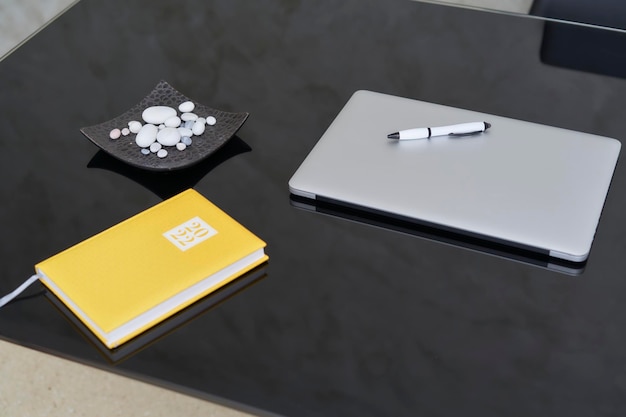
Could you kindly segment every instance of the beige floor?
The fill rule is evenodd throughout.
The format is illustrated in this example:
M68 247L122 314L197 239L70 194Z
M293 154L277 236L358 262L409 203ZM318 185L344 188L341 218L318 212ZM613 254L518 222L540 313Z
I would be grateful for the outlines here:
M163 416L208 417L241 417L249 415L234 410L107 372L25 348L0 340L0 415L17 417L32 416L64 417L69 416L145 416L158 417Z
M437 3L446 3L468 7L490 9L513 13L518 13L527 14L531 8L533 0L421 0Z
M0 0L0 57L4 56L13 49L17 47L30 36L77 0Z
M237 411L86 366L0 340L0 411L2 416L46 416L51 417L70 416L183 416L187 417L202 416L241 417L248 415ZM76 0L0 0L0 57L5 56L67 7L71 6ZM456 2L471 7L497 8L512 12L526 13L532 0L439 0L447 3Z

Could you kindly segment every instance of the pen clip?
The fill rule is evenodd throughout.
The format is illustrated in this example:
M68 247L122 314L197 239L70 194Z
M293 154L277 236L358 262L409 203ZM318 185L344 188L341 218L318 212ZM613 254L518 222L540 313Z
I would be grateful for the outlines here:
M448 136L455 137L459 137L476 135L476 134L484 132L481 130L479 131L470 132L462 133L449 133Z

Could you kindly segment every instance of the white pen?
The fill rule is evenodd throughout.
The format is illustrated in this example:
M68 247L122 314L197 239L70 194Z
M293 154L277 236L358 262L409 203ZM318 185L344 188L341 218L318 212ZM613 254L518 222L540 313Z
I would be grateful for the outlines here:
M489 128L492 124L485 122L471 122L452 125L435 127L414 128L392 133L387 136L390 139L409 140L429 138L435 136L460 136L471 135L483 132Z

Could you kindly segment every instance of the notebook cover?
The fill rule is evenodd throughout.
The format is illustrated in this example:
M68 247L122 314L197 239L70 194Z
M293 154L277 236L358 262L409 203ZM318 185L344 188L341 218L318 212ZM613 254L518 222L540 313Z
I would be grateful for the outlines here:
M190 189L144 211L68 249L37 264L35 268L42 276L41 281L65 303L105 345L111 348L123 343L267 260L267 254L255 255L265 247L264 242L194 190ZM165 311L150 317L146 323L135 330L111 340L105 335L186 290L183 301ZM227 272L226 276L199 292L194 292L194 286L217 273L249 256L253 258L239 269Z

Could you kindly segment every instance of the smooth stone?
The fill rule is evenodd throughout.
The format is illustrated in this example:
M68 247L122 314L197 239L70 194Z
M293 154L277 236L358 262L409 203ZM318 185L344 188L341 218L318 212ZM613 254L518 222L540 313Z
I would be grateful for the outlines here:
M164 125L167 127L179 127L181 124L181 119L177 116L175 116L165 120Z
M217 120L216 119L214 116L208 116L206 119L207 126L208 125L215 125Z
M177 115L176 109L168 106L153 106L145 109L142 114L142 118L145 122L158 125L165 122L168 119Z
M117 139L121 136L121 132L120 129L114 128L116 129L111 130L109 136L112 139Z
M128 124L130 132L134 134L137 134L141 128L142 126L142 124L140 122L136 121L130 121Z
M196 121L192 129L193 134L197 136L201 135L205 130L205 122Z
M188 120L190 121L186 121L183 125L183 127L190 129L192 128L195 122L192 120Z
M162 147L162 146L159 142L155 142L151 144L149 148L150 150L150 152L155 153L159 151Z
M176 144L176 148L180 151L182 151L186 149L187 145L184 144L186 143L180 142Z
M191 137L193 134L193 132L191 128L181 127L179 127L178 130L181 136L182 137L186 137L184 136Z
M190 137L186 136L185 136L181 138L181 142L188 146L192 144L192 139Z
M142 148L141 151L142 154L147 155L151 153L149 149L147 148Z
M149 124L144 124L141 128L137 134L135 140L138 146L145 148L149 147L153 143L155 142L158 133L158 129L155 125Z
M179 111L182 113L186 113L191 112L195 109L195 105L193 102L189 101L185 101L179 105Z
M181 120L186 121L193 121L197 120L198 116L195 113L187 112L185 113L184 113L180 116Z
M156 139L159 143L165 146L173 146L180 141L181 135L177 128L167 127L158 132Z
M129 128L124 128L121 130L121 134L124 136L128 136L130 133L130 132Z
M163 158L167 156L168 155L168 151L164 149L160 149L157 153L157 155L159 158Z

